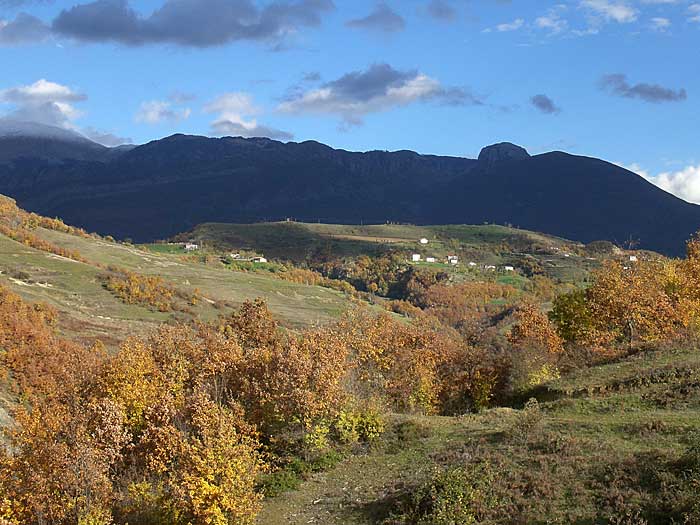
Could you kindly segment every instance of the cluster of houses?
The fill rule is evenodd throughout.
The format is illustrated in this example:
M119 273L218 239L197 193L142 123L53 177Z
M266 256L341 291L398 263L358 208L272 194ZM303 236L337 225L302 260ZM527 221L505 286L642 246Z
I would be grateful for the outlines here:
M456 255L447 255L445 263L446 264L455 266L459 264L459 257ZM423 255L414 252L411 257L411 261L415 263L423 261ZM488 271L496 271L497 267L493 265L482 265L481 269ZM429 256L425 258L425 262L430 263L436 263L438 258ZM505 272L515 272L515 267L511 266L505 266L501 269ZM422 245L426 245L429 244L429 240L425 238L421 238L418 242ZM467 264L471 268L476 268L480 265L472 261Z

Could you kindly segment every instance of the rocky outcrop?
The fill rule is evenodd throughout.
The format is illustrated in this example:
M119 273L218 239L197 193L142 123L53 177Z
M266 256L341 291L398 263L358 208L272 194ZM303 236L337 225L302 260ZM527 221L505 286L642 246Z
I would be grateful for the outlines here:
M525 148L516 145L508 142L501 143L488 146L482 149L478 158L480 164L487 167L491 167L495 165L503 162L521 160L529 158L531 157Z

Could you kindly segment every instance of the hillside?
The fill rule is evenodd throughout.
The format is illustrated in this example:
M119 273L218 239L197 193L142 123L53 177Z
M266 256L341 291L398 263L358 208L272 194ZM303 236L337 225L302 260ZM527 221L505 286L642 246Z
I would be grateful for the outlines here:
M444 267L447 255L457 255L461 262L459 269L468 270L471 261L481 268L486 265L501 267L509 265L528 272L534 269L554 279L570 282L581 282L599 262L579 243L535 232L497 225L457 225L423 226L390 224L370 225L349 225L291 222L240 224L206 223L174 238L179 241L194 240L218 250L231 252L250 250L272 259L312 265L327 259L356 258L363 255L378 256L397 252L410 261L412 253L421 255L423 266L428 256L436 259L436 268ZM419 239L426 239L428 244L420 244Z
M61 314L62 328L70 336L84 339L99 338L106 342L122 339L121 334L145 333L157 325L175 317L213 319L247 299L264 298L273 312L289 326L305 326L330 320L349 307L350 303L342 294L325 288L292 283L267 275L238 273L221 266L207 265L175 255L153 252L95 237L40 227L30 230L36 239L32 243L43 241L53 248L79 255L79 261L0 235L0 280L11 289L32 302L43 301L55 306ZM184 312L166 312L154 311L141 305L125 304L106 289L99 276L109 272L109 268L117 268L145 276L156 276L185 293L199 292L202 300ZM12 201L2 197L2 224L15 224L23 217Z
M484 523L572 523L644 524L697 523L698 510L690 511L697 500L697 490L686 479L700 463L695 432L700 422L700 406L697 399L700 355L694 343L682 342L660 349L651 349L614 363L582 370L531 393L541 401L526 408L496 408L480 414L457 417L396 416L382 443L363 456L349 458L330 471L311 475L298 489L267 501L258 522L262 525L320 523L407 525L415 523L471 523L469 516L480 515Z
M508 224L584 242L604 239L620 243L638 241L641 247L675 255L681 253L684 240L700 226L700 207L681 200L657 188L634 173L602 160L556 152L533 156L511 144L499 144L485 148L478 159L421 155L411 151L359 153L333 149L317 142L285 143L267 139L220 138L175 135L133 148L103 149L95 158L93 149L65 150L65 155L27 155L30 145L15 155L16 139L0 138L0 190L13 197L25 208L50 216L59 216L90 231L143 242L168 237L206 222L249 223L291 217L309 222L351 224L395 222L421 224ZM35 149L39 152L50 149L43 137Z

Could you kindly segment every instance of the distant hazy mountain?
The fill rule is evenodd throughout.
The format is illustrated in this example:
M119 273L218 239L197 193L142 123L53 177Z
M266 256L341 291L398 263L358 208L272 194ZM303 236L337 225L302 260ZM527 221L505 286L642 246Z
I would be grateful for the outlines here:
M6 163L20 159L41 159L51 161L61 161L65 159L96 160L105 157L109 149L88 139L75 131L42 124L4 119L0 119L0 163Z
M0 136L0 193L15 197L21 206L92 230L141 241L167 237L203 222L252 222L294 217L300 220L345 223L398 221L422 224L470 223L507 223L586 242L601 239L623 242L631 238L640 241L642 247L674 254L681 252L684 240L700 226L700 206L689 204L663 191L631 172L601 160L556 152L531 157L524 149L506 142L483 149L479 160L423 155L408 151L356 153L333 149L317 142L283 143L267 139L215 138L176 135L133 148L110 148L57 137L23 138L26 142L18 155L17 137Z

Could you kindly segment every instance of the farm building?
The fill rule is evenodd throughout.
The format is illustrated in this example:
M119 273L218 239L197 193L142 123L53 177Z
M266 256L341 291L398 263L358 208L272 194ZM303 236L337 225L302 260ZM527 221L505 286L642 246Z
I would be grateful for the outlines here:
M633 255L629 257L629 261L632 262L638 262L638 257L634 255Z
M426 260L426 262L430 263L434 263L436 262L436 258L434 257L427 257Z
M421 261L421 257L422 258L420 254L412 254L412 262L417 262Z
M458 256L454 255L448 255L447 258L447 262L454 265L458 264L459 261Z
M264 257L260 256L250 259L255 263L266 263L269 261Z
M429 241L427 238L421 238L419 242L420 242L420 244L426 245L430 242Z
M504 269L504 271L509 272L514 272L515 270L516 269L512 266L505 266Z
M189 243L185 243L184 247L185 251L194 251L199 250L199 245L195 243L191 242L187 242Z

